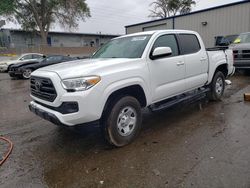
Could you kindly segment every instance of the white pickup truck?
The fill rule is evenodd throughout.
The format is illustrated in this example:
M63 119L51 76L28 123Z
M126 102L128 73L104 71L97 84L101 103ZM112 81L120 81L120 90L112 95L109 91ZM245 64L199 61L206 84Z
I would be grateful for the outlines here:
M163 30L161 31L155 31L145 32L119 37L112 40L96 52L91 59L65 63L42 68L32 73L31 82L31 96L33 99L29 106L30 110L41 117L58 125L72 126L90 124L98 122L101 126L107 140L111 144L117 147L121 147L128 144L133 141L140 131L142 118L141 109L148 106L151 110L157 110L162 109L185 99L190 99L190 95L195 96L206 93L211 100L220 100L224 92L225 86L225 78L233 74L235 70L233 64L233 55L231 50L206 50L200 35L196 32L183 30Z

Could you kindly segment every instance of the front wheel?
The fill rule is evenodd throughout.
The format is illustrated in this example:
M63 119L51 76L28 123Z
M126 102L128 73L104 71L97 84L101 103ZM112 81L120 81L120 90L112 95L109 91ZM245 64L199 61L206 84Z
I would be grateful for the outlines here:
M221 100L222 97L224 93L225 87L225 77L223 73L219 71L217 72L216 72L214 76L211 84L210 85L210 90L209 95L208 95L210 100L214 101L218 101Z
M140 102L139 104L138 100L133 97L129 96L125 96L117 100L114 104L109 106L107 110L106 117L104 120L104 132L106 140L112 145L116 146L117 147L121 147L126 145L130 143L136 138L140 131L141 127L141 121L142 119Z
M23 78L25 79L29 79L31 76L32 70L30 69L25 69L22 74Z

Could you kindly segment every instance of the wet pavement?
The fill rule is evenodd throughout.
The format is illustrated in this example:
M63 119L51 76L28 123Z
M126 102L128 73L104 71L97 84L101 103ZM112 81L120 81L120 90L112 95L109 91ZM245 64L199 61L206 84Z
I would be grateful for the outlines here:
M138 139L130 145L116 150L106 145L98 128L79 128L74 131L59 127L41 119L28 111L28 104L30 100L29 93L29 81L23 80L12 80L3 72L0 76L0 135L4 135L14 143L14 149L9 159L0 168L0 187L19 187L104 187L113 188L168 187L205 187L250 188L250 102L243 102L243 94L250 91L250 77L238 75L231 78L232 86L227 87L225 96L221 102L204 102L200 110L198 103L182 105L169 110L156 113L150 113L145 110L143 121L143 129Z

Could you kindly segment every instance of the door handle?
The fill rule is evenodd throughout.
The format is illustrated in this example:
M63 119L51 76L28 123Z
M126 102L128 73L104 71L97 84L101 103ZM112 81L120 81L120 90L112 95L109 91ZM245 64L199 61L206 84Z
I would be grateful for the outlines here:
M206 61L207 59L208 58L204 57L199 60L201 61Z
M185 63L181 61L177 63L177 66L180 66L185 64Z

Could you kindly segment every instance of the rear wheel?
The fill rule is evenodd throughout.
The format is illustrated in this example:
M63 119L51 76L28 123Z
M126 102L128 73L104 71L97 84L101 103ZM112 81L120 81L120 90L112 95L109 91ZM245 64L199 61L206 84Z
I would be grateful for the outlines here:
M223 73L219 71L217 72L216 72L214 76L211 84L210 85L210 89L211 89L209 93L209 99L214 101L218 101L221 100L222 97L224 93L225 87L225 77Z
M112 145L116 146L117 147L121 147L126 145L130 143L136 138L140 131L141 127L141 121L142 119L140 102L139 104L138 100L133 97L129 96L124 96L126 97L121 97L117 99L114 103L109 106L107 110L106 116L104 119L104 132L106 140Z
M22 74L23 78L25 79L29 79L31 76L32 70L30 69L25 69Z

